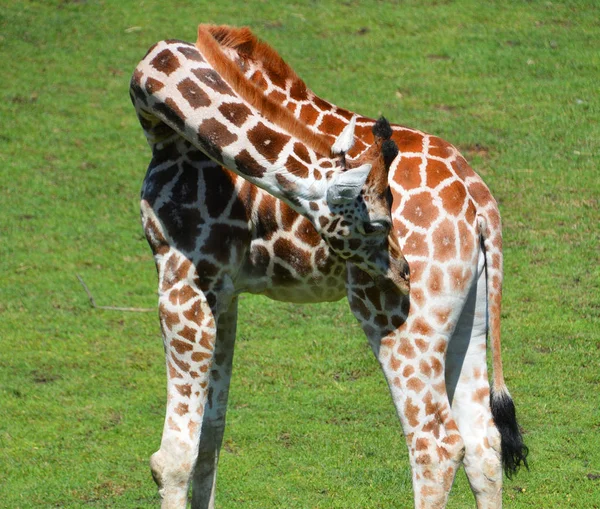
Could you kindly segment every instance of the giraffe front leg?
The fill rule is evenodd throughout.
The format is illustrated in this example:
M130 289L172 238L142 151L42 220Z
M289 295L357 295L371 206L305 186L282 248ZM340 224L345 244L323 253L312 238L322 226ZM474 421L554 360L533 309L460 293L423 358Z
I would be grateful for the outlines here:
M151 458L150 463L153 476L159 488L163 509L182 509L186 507L190 479L198 451L202 421L208 394L209 375L213 357L216 329L214 316L204 294L186 278L178 279L173 276L185 266L191 268L188 261L183 260L178 269L174 270L178 260L173 260L172 267L160 272L160 287L159 312L165 348L167 373L167 409L160 448Z
M417 311L409 310L409 297L392 290L381 290L368 278L356 271L351 271L348 283L348 292L351 309L360 322L384 374L406 438L412 473L415 507L421 509L439 509L445 507L456 472L464 456L464 443L451 413L444 380L444 361L448 339L442 328Z
M217 471L219 457L225 426L229 387L231 378L237 319L237 298L234 298L227 312L220 314L218 322L213 365L210 371L210 379L208 391L208 398L204 413L199 449L193 476L192 491L192 509L214 509Z

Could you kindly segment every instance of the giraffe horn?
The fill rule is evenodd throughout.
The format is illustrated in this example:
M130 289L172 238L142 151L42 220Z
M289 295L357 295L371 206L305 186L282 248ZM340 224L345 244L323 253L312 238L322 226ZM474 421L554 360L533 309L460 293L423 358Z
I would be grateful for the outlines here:
M354 134L356 122L356 115L354 115L348 124L343 130L338 137L332 146L331 149L332 154L342 154L347 152L351 149L354 144Z

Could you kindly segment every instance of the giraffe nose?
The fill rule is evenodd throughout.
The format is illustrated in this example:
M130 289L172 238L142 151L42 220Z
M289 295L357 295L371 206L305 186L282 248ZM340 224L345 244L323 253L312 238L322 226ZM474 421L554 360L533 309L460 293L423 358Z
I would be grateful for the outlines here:
M362 223L364 234L369 235L382 234L386 234L390 232L391 226L391 222L388 218L384 218Z

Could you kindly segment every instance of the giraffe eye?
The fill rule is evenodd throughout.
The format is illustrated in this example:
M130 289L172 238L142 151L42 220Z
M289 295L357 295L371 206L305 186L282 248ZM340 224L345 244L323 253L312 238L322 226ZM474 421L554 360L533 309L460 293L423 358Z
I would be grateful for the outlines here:
M363 228L366 235L386 234L390 232L391 226L391 221L386 218L376 220L372 221L363 223Z

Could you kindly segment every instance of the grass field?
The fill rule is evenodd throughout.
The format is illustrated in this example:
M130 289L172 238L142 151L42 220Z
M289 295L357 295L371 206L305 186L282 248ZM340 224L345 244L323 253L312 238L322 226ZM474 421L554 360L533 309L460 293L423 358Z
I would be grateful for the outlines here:
M596 1L369 1L321 2L302 0L287 4L263 1L2 0L0 10L0 259L0 504L1 508L157 507L158 499L147 459L159 446L165 399L162 346L156 314L92 310L75 274L83 276L100 305L154 307L156 300L155 269L139 223L138 195L150 154L128 99L129 74L150 45L163 37L195 41L195 26L201 22L248 25L277 49L320 96L367 115L385 114L390 120L438 134L460 147L500 200L505 232L505 291L503 326L505 372L531 452L530 470L505 483L505 505L516 508L600 508L600 171L600 8ZM224 452L221 460L218 502L221 508L412 508L410 476L404 442L384 381L346 302L302 307L244 295L241 301L239 336ZM451 496L450 508L474 507L464 474L460 473Z

